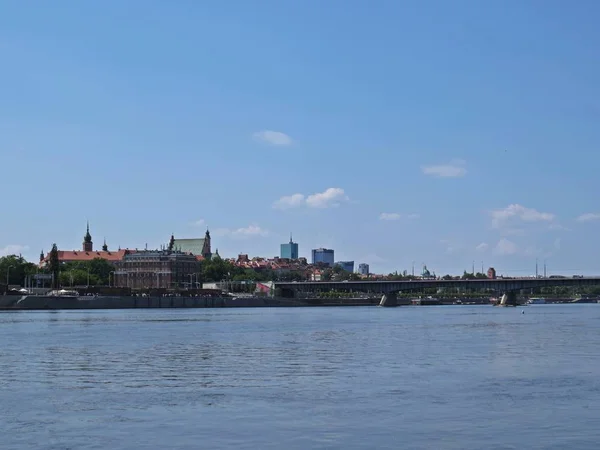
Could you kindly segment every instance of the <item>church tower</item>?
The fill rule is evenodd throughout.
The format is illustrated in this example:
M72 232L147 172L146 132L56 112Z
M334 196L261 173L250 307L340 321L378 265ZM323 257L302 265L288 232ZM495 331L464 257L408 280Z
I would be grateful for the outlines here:
M106 241L106 239L104 239L104 243L102 247L102 251L104 252L108 252L108 247Z
M89 231L89 222L88 220L86 235L84 236L83 247L83 251L86 252L92 252L93 250L93 244L91 235Z
M211 240L209 230L207 229L204 240L203 245L202 252L202 256L206 259L210 259L212 255L211 252Z

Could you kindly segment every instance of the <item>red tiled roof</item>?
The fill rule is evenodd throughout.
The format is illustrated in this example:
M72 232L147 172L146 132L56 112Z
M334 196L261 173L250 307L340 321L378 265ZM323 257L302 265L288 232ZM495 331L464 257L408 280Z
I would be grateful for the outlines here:
M104 259L110 262L114 262L121 261L126 254L135 252L135 250L123 249L124 250L112 251L92 251L88 252L84 251L70 251L58 250L58 257L60 262L77 262L90 261L96 258ZM48 262L49 255L48 254L40 264L44 264Z

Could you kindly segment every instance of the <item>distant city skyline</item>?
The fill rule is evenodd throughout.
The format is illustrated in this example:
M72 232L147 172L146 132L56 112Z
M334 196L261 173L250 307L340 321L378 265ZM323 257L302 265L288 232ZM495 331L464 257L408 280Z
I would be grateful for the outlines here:
M181 238L201 238L209 225L214 249L224 256L248 255L276 256L292 229L302 257L319 247L335 249L336 259L368 263L373 273L401 272L425 264L435 274L458 273L476 266L495 267L499 275L533 275L546 259L548 273L600 275L600 212L596 192L600 139L595 98L600 72L594 43L600 36L595 19L600 12L600 3L521 2L512 0L479 6L452 2L387 2L372 9L355 0L342 3L286 2L277 8L241 1L211 4L168 2L151 4L152 19L120 14L122 3L109 0L99 4L1 2L0 15L1 84L5 87L0 105L0 182L3 189L0 254L20 253L33 262L54 243L65 250L81 249L81 224L89 220L96 243L106 240L108 248L159 248L172 233ZM131 0L129 9L150 11L146 2Z

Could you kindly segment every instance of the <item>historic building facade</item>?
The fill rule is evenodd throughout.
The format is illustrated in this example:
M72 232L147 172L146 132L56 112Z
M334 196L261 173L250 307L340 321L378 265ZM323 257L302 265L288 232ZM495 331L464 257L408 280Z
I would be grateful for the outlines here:
M174 250L186 253L190 253L198 257L197 260L205 259L209 260L212 256L211 247L211 238L208 228L203 238L177 239L172 235L169 244L168 249L173 251Z
M196 286L199 269L199 262L195 255L174 250L164 249L162 250L145 250L127 254L119 261L115 263L114 285L118 287L126 287L134 289L146 289L153 288L166 289Z
M103 259L113 264L123 259L123 257L127 254L135 252L135 250L123 249L119 249L116 251L111 251L109 250L105 240L101 250L99 251L94 251L93 242L88 222L82 245L82 250L58 250L58 258L61 263L74 262L83 262L90 261L96 258ZM43 267L47 265L49 261L49 253L45 254L42 250L40 257L39 266Z

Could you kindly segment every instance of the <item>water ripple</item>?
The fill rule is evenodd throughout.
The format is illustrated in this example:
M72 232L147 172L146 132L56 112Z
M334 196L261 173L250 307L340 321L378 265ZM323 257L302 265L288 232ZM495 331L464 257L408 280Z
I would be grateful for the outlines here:
M595 448L600 436L600 355L595 344L599 338L597 305L545 305L521 315L518 310L482 307L430 308L400 308L388 311L377 308L312 308L226 310L183 310L30 312L0 314L0 397L4 409L0 429L6 449L45 448L198 448L200 441L205 448L397 448L400 441L404 448Z

